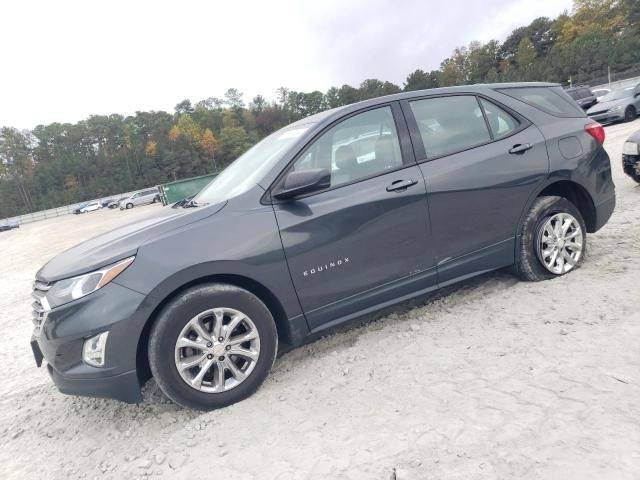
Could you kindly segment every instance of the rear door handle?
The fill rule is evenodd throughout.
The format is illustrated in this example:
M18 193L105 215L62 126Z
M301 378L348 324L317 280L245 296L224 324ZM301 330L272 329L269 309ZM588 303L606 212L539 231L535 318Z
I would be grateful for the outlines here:
M387 192L400 191L406 190L406 189L417 184L419 180L413 179L408 180L396 180L390 185L386 188Z
M512 147L509 151L510 154L521 154L525 152L533 147L532 145L527 143L528 144L517 144Z

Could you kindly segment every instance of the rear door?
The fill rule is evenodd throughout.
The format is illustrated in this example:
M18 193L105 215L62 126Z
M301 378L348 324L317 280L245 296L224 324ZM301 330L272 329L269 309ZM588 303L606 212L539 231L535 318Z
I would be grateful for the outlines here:
M546 177L549 166L544 138L537 128L521 116L491 99L470 95L439 96L403 102L403 109L408 121L417 158L427 186L433 238L438 265L438 277L441 285L461 277L482 271L498 268L513 262L516 233L523 207L538 184Z
M327 324L344 320L367 309L419 291L436 288L433 245L430 235L425 183L419 168L415 163L404 121L398 103L393 103L355 114L331 126L308 146L293 163L292 170L324 168L331 172L331 188L289 201L275 202L274 207L291 276L310 328L316 330Z

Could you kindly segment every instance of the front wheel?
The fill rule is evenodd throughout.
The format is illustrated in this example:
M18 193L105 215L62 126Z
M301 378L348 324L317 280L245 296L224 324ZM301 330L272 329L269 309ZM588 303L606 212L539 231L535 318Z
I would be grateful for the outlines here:
M224 407L245 399L254 393L266 378L275 359L277 348L277 334L274 320L269 310L256 296L245 290L231 285L213 283L191 287L165 307L153 325L150 335L148 353L150 367L158 385L168 398L182 406L202 410L211 410Z
M624 118L625 122L630 122L636 119L637 115L637 112L634 106L628 106L625 111L625 115Z
M565 198L556 196L543 196L536 199L524 220L520 232L519 242L514 269L517 276L526 281L540 281L563 275L579 267L586 255L586 227L582 216L576 206Z
M130 209L133 208L133 204L131 203L127 203L126 205L126 209Z

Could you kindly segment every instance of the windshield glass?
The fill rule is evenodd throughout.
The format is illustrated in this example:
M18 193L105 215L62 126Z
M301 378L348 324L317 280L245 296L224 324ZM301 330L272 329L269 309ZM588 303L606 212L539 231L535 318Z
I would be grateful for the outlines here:
M286 153L291 146L310 128L311 124L292 127L286 127L270 135L258 143L229 165L202 190L192 201L196 206L200 205L218 203L239 195L247 191L257 183Z
M600 101L604 102L623 99L624 98L631 97L634 89L632 87L627 89L616 90L609 93L602 97Z

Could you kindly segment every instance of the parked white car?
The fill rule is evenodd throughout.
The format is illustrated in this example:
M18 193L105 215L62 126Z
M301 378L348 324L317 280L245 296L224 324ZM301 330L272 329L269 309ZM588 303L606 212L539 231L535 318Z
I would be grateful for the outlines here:
M120 201L120 210L129 209L137 206L155 203L160 200L158 188L154 188L152 189L145 190L134 193L124 200Z
M101 209L102 207L100 202L98 201L91 201L93 202L88 202L80 205L79 207L74 210L74 213L77 214L85 213Z

